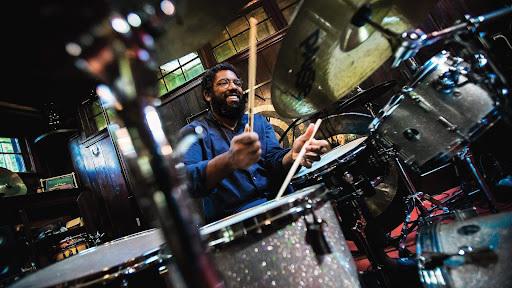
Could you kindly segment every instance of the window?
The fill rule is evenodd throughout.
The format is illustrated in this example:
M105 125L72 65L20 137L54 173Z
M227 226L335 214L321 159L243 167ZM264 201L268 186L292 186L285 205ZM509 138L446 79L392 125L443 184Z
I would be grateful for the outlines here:
M5 168L14 172L27 172L26 167L24 162L22 153L20 147L18 138L8 138L0 137L0 167Z
M173 60L168 62L160 67L159 88L159 95L161 96L178 87L199 75L205 70L199 58L197 53L193 52L186 55L178 59Z
M291 24L291 19L297 8L300 1L296 0L277 0L277 4L288 24Z
M107 127L108 124L103 111L99 98L96 96L94 90L91 94L91 97L82 104L82 108L80 110L83 128L85 133L87 137L93 135Z
M257 31L257 40L260 41L275 33L276 31L269 17L261 6L255 9L243 16L236 19L226 26L225 29L209 42L213 48L213 53L218 63L221 62L249 47L249 18L253 17L258 20Z

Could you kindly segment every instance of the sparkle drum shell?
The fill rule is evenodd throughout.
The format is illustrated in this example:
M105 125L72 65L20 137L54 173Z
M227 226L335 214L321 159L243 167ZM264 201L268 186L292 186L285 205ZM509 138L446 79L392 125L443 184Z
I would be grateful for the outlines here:
M227 287L360 287L356 267L346 243L337 218L331 205L326 199L328 192L323 185L316 185L301 190L276 200L272 200L256 207L241 212L201 228L201 233L208 244L213 260L221 274ZM310 222L312 213L326 223L323 227L323 234L332 252L319 258L305 239L307 230L304 217Z
M468 249L491 248L495 257L486 256L468 263L460 255L445 260L442 266L428 270L423 265L419 265L420 279L424 287L430 288L447 287L467 288L492 287L512 287L512 212L501 212L503 213L483 216L461 221L452 222L447 224L437 223L421 228L418 233L417 246L417 254L420 259L429 253L445 253L449 254L456 253L461 249Z
M393 106L390 113L380 118L376 133L384 145L394 147L407 164L420 171L451 158L465 145L473 141L495 122L498 118L494 101L491 94L479 84L473 82L464 68L468 68L470 64L457 60L448 53L444 51L434 56L419 69L413 80L402 94L403 100ZM445 75L455 70L462 71L455 86L449 89Z

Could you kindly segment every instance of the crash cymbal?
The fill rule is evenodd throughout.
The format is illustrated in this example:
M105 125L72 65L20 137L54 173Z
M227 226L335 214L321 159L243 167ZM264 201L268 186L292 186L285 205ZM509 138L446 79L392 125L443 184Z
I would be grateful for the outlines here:
M18 174L11 171L7 169L0 167L0 195L7 196L5 197L27 194L27 189L23 181Z
M376 193L374 195L364 198L369 210L371 215L375 217L381 214L386 210L393 200L397 192L398 186L398 170L396 166L393 162L389 162L389 170L387 175L383 176L382 182L376 185L375 190Z
M348 52L340 51L340 36L349 24L354 13L353 4L357 6L367 2L362 0L355 1L350 5L343 1L319 1L305 0L299 10L283 41L274 70L272 85L272 102L276 110L282 117L293 118L311 115L326 108L344 97L378 68L391 56L392 52L389 42L379 33L373 33L362 43ZM398 33L402 32L412 27L407 19L402 16L390 2L385 0L377 14L386 12L380 24L384 27ZM369 1L373 3L378 1Z

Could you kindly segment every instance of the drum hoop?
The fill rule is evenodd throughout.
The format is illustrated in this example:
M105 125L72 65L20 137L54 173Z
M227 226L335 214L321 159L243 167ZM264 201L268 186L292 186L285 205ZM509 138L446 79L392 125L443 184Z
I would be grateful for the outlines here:
M260 212L255 212L258 210L249 211L252 209L260 207L258 206L254 207L234 215L236 218L229 218L215 222L201 228L200 232L208 246L212 247L228 243L248 234L263 227L269 227L278 220L288 219L295 219L303 215L306 210L319 208L324 204L329 192L323 183L307 187L301 190L310 189L312 191L305 191L300 194L291 194L284 197L277 202L270 203L270 208ZM244 217L242 213L248 213ZM236 216L241 217L241 219L237 219Z
M61 287L62 286L84 287L96 284L104 283L108 283L117 279L121 276L137 273L155 264L156 261L161 262L168 261L172 256L166 253L159 253L166 247L165 242L157 248L151 249L140 255L129 260L93 273L71 280L58 283L57 286ZM136 238L153 233L161 229L156 228L151 229L139 232L104 243L100 246L108 246L118 242ZM96 251L99 246L96 246L77 252L79 253L72 255L75 257ZM60 263L70 258L61 260Z
M66 285L71 284L76 287L86 287L92 285L103 283L108 283L113 281L124 275L129 275L137 273L153 265L157 261L162 262L168 260L173 257L169 254L160 253L165 246L165 243L159 247L148 251L147 252L118 265L105 270L100 271L71 281L66 283L58 284L60 285L64 284ZM111 243L117 242L131 238L139 237L148 234L160 229L154 228L152 229L143 231L133 234L102 244L103 245L111 245ZM80 255L92 252L95 247L94 247L81 251L76 255Z
M419 83L438 68L440 64L444 63L447 61L450 54L446 51L443 50L437 54L432 57L420 67L413 77L414 80L408 86L412 88L416 87L418 83Z

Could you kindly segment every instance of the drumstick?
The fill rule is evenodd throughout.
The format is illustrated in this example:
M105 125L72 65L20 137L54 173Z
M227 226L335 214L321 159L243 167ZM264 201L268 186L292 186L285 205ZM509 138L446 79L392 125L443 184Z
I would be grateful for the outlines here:
M299 154L292 165L275 199L279 199L282 195L287 187L304 156L306 151L306 148L314 137L322 121L322 119L318 119L315 124L313 132L311 136L305 143L302 147L299 153Z
M252 132L254 127L254 108L255 88L254 90L256 79L256 66L257 62L256 57L256 44L257 30L256 26L258 21L254 18L252 16L249 20L250 25L249 38L249 49L248 72L248 89L249 87L248 96L248 121L250 132Z

